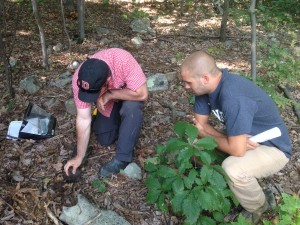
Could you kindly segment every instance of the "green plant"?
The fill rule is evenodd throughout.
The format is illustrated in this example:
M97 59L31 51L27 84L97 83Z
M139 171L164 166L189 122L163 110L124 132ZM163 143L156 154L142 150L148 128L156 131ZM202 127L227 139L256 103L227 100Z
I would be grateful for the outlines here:
M291 31L288 35L289 43L289 47L282 47L282 43L278 43L274 42L270 45L265 42L260 42L258 47L261 52L265 52L265 57L261 60L258 61L258 67L263 71L265 71L262 75L258 77L256 83L266 91L273 99L280 108L283 108L286 104L290 104L293 102L287 98L281 93L277 93L278 85L284 85L288 82L289 83L295 83L300 80L300 76L298 72L300 68L300 63L291 52L290 48L292 49L297 39L297 35Z
M230 225L251 225L251 223L245 219L242 215L239 215L238 218L239 219L235 222L231 222Z
M91 187L97 188L98 191L101 192L101 193L106 191L106 188L105 183L98 179L97 179L93 181L91 185L93 186Z
M16 99L11 99L7 104L5 107L8 113L12 113L16 103Z
M124 19L131 20L141 18L148 18L149 16L149 14L140 10L136 9L132 12L127 12L122 14L122 16Z
M295 195L290 195L283 193L282 196L282 202L280 206L275 207L275 209L278 213L278 217L274 222L274 224L279 225L299 225L300 223L300 198ZM269 221L265 221L266 220L263 221L264 225L269 225L273 224Z
M184 55L182 52L177 52L175 56L177 64L178 63L182 63Z
M174 127L177 137L172 138L164 145L158 145L156 149L157 157L149 159L145 164L145 168L148 172L148 176L146 180L146 185L148 189L147 198L147 202L151 204L156 204L159 210L166 212L173 212L184 217L184 224L200 225L222 223L224 217L229 211L231 207L231 198L237 204L236 200L227 185L225 172L219 164L222 159L215 151L216 143L213 139L209 137L198 139L198 132L197 128L185 122L177 122Z

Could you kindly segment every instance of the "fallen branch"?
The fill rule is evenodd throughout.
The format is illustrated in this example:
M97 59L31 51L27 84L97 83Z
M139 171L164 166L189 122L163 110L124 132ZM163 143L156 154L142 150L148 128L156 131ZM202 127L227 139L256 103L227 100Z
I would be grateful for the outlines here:
M44 206L46 211L47 215L55 225L62 225L62 224L59 220L48 207L48 205L46 205Z
M293 99L292 95L289 90L289 86L287 85L288 86L279 85L279 88L283 91L285 95L288 99L292 100L292 104L294 109L294 111L298 119L298 123L300 123L300 103L298 103Z

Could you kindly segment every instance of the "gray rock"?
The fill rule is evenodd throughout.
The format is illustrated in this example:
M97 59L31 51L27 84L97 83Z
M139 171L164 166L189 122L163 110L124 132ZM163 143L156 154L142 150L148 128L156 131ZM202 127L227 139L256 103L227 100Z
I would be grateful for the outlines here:
M182 111L175 111L174 113L175 115L173 116L180 117L184 117L188 114L186 112Z
M20 171L14 171L12 176L13 180L17 181L18 182L23 182L24 180L24 178L21 174L20 176Z
M112 41L107 38L102 38L100 41L101 46L102 45L105 45L111 43Z
M174 80L178 78L178 76L177 72L168 72L170 73L166 73L165 75L167 79L169 82Z
M21 88L30 93L31 94L33 94L39 91L40 87L40 85L37 78L34 76L30 76L20 81L20 88Z
M168 81L166 76L164 75L166 74L158 73L152 76L148 77L147 82L147 86L149 91L157 91L164 90L168 89Z
M232 47L233 43L232 40L227 40L224 42L224 46L228 48Z
M60 76L59 78L54 81L52 81L51 80L50 85L62 88L66 86L66 85L71 83L72 81L72 74L68 71L66 72L61 75Z
M53 46L53 50L56 52L61 52L63 48L63 45L60 43L56 44L58 45Z
M72 99L66 100L64 104L65 104L66 110L69 114L74 115L78 114L77 113L76 107L75 104L73 97Z
M80 64L80 62L76 60L73 61L69 64L67 68L69 72L73 73L71 72L73 72L77 69Z
M148 18L137 18L132 21L130 26L133 32L143 33L146 34L146 33L155 34L155 32L150 26L150 19Z
M122 48L122 46L120 44L116 43L112 43L108 46L111 48Z
M50 109L58 105L59 105L60 101L59 100L55 98L51 98L51 99L47 101L43 104L45 107L45 108Z
M17 62L17 61L14 57L10 57L9 59L9 63L11 67L15 67Z
M130 163L121 173L125 175L130 178L135 179L142 179L142 172L140 167L135 163Z
M140 39L142 38L138 36L133 38L132 37L131 41L133 44L139 47L140 46L144 43L142 39Z
M98 209L95 205L90 203L83 195L79 194L78 193L77 199L78 197L78 202L75 206L69 207L63 207L62 213L59 218L62 221L68 224L69 225L81 225L85 224L94 225L130 225L130 223L113 211L109 210L102 210Z

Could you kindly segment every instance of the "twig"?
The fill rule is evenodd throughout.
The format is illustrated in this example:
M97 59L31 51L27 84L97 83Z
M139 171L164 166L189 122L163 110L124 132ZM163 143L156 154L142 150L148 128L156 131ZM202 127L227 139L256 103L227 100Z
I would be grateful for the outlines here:
M13 207L14 206L12 206L3 199L0 197L0 201L2 201L4 203L10 208L20 217L21 217L21 218L24 222L25 220L22 216L22 215L19 214Z
M98 158L106 155L113 154L112 152L107 152L109 153L106 153L99 155L87 158L90 159L88 160Z
M55 225L62 225L62 224L53 213L48 207L49 206L45 204L44 208L46 209L47 216L53 221Z
M298 119L298 122L300 122L300 103L296 104L298 103L294 103L295 100L293 98L288 88L288 86L279 85L279 87L284 93L287 98L293 101L292 103L294 110L295 113Z

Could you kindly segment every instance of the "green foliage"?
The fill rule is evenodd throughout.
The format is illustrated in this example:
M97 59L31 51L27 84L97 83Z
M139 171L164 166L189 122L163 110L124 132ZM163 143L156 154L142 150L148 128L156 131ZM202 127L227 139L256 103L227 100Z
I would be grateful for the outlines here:
M177 65L178 64L181 64L184 58L184 54L181 52L177 52L175 56L176 60Z
M212 55L220 55L224 54L224 50L218 47L209 47L207 50L208 53Z
M16 99L11 99L7 104L5 107L8 113L12 113L16 103Z
M276 90L278 86L287 82L292 83L299 81L300 75L298 72L300 69L300 61L295 59L295 56L290 52L289 48L285 48L280 46L280 44L274 42L271 46L265 43L260 43L259 47L262 52L266 51L266 56L262 60L258 62L258 66L266 72L260 78L259 76L256 83L268 92L279 107L285 107L283 106L292 102L282 95L284 94L279 94ZM290 46L293 47L298 37L292 32L289 37L290 37Z
M109 6L109 0L102 0L102 5L105 6Z
M288 26L291 27L291 25L298 21L299 23L300 15L300 1L290 0L269 0L261 2L257 7L260 12L263 16L259 16L258 18L258 22L262 23L265 28L270 31L274 31L275 29L279 29L279 28Z
M106 188L105 183L98 179L95 180L91 183L92 187L96 188L100 193L101 191L101 193L106 191Z
M149 14L140 10L136 9L131 13L127 12L122 14L122 17L127 20L131 20L141 18L148 18L149 16Z
M283 193L282 196L282 204L274 209L278 212L279 216L278 220L274 222L277 225L296 225L300 224L300 198L295 195L290 195ZM264 225L270 225L273 224L269 221L263 221Z
M230 225L251 225L251 223L245 219L242 215L239 215L238 218L239 219L235 222L231 222Z
M185 219L184 224L215 224L222 221L224 217L230 210L231 204L230 199L234 199L233 195L227 186L225 178L226 176L221 166L215 163L218 159L215 149L217 145L213 138L209 137L198 139L198 131L196 127L185 122L177 122L173 128L177 135L176 137L172 138L164 145L158 145L156 148L157 158L146 161L145 168L148 173L146 184L148 191L146 201L151 204L156 204L159 210L166 212L172 211L178 215L182 215ZM198 168L192 164L197 161Z

